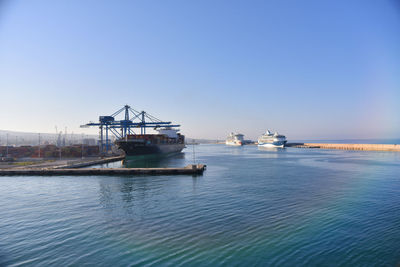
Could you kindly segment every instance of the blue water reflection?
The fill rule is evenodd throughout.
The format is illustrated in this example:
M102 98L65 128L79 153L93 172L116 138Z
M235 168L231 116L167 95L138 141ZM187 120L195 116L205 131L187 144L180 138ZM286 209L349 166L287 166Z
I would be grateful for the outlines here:
M56 177L0 177L0 265L75 265L124 266L128 265L217 266L221 265L238 266L248 265L307 266L368 266L372 265L393 266L400 262L400 153L286 148L274 150L262 150L255 146L229 147L222 145L200 145L195 147L195 161L209 166L203 176L192 176ZM98 167L180 167L193 163L192 146L182 153L173 157L142 161L117 162Z

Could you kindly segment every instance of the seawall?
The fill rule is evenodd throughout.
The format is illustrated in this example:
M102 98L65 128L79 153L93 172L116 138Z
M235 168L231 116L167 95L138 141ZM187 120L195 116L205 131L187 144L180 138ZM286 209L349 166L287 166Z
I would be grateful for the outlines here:
M400 152L400 145L394 144L336 144L316 143L291 143L287 144L288 147L307 148L333 149L346 150L355 150L376 151L393 151Z

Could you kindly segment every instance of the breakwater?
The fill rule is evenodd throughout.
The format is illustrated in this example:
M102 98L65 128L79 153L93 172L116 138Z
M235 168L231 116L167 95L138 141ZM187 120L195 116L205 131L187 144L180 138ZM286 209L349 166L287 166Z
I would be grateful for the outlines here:
M61 169L57 168L41 169L10 169L0 170L0 176L9 176L13 175L26 176L24 175L33 176L49 176L53 175L60 176L81 176L104 175L171 175L177 175L182 174L191 175L202 174L206 168L206 165L198 164L196 165L189 165L185 167L179 168L85 168L81 169L77 168L65 168Z
M316 143L289 143L285 146L289 147L306 148L334 149L345 150L355 150L376 151L393 151L400 152L400 145L394 144L338 144Z

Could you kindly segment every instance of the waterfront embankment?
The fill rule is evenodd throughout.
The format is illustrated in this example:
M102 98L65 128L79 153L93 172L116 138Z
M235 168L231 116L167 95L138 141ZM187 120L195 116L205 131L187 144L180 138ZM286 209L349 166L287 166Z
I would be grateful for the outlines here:
M81 168L101 164L123 160L126 157L123 155L116 155L118 156L98 157L77 158L69 159L71 158L63 159L36 159L38 158L31 159L27 158L21 159L17 159L11 162L4 162L0 163L0 170L3 169L49 169L72 168Z
M285 146L289 147L304 148L313 148L328 149L349 150L354 150L375 151L393 151L400 152L400 145L396 144L338 144L318 143L289 143Z
M33 176L49 176L53 175L58 176L75 176L110 175L180 175L178 174L191 175L202 174L206 168L206 165L199 164L195 165L187 165L186 167L176 168L63 168L29 169L8 169L0 170L0 176L22 175Z

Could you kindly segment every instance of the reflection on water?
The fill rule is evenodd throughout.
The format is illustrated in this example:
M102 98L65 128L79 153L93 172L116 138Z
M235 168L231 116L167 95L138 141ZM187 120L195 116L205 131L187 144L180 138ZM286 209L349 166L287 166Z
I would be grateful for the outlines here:
M175 153L177 154L169 155L158 155L144 156L132 157L128 158L123 161L123 166L127 168L155 168L170 167L174 166L175 168L175 165L182 162L182 161L185 157L184 153Z
M112 216L126 216L126 214L135 214L142 213L146 209L146 205L142 205L145 200L146 202L147 195L151 195L153 191L157 191L161 188L158 183L153 181L149 181L144 177L136 178L129 177L124 177L112 181L105 179L99 181L99 199L101 204L107 213Z
M265 151L276 152L283 151L287 148L275 147L268 147L258 146L258 150Z
M263 152L263 157L273 158L277 158L281 156L282 154L286 152L286 148L274 147L266 147L258 146L258 152L259 150L262 154Z
M229 154L234 155L241 155L243 152L244 146L233 146L225 145L225 147L229 153Z
M98 195L99 203L104 210L104 215L106 219L115 222L119 221L123 223L129 221L129 228L134 227L156 227L161 222L157 219L161 212L170 209L171 201L175 200L178 193L177 188L184 186L191 190L185 190L184 194L196 195L199 179L198 177L178 176L125 176L121 177L115 177L111 180L108 176L98 180L99 184L99 188ZM147 214L152 217L142 217ZM187 208L182 208L182 210L187 210Z

